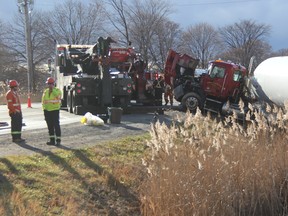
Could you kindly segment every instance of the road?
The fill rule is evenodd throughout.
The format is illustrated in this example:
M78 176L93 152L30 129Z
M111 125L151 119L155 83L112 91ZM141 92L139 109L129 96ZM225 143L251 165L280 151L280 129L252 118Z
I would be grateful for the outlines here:
M46 128L46 122L44 121L44 117L41 105L41 103L32 103L32 108L28 108L26 103L22 105L23 121L24 124L23 129L23 133L26 131L30 130ZM9 124L6 126L0 126L0 135L10 133L11 128L10 127L10 117L8 114L8 110L6 105L0 105L0 122L5 122ZM72 123L80 122L82 116L78 116L70 113L64 110L61 110L60 115L60 121L61 125L64 125Z
M112 140L116 140L122 137L140 135L150 130L152 121L155 121L155 113L133 114L122 115L121 122L120 124L115 124L105 123L104 126L87 126L80 123L82 116L71 114L64 110L60 110L60 122L62 134L62 141L60 147L50 146L45 145L48 140L48 131L41 107L40 103L34 103L31 108L27 108L27 104L22 104L23 118L25 124L22 131L22 137L26 139L25 143L18 144L11 142L10 127L10 118L8 114L7 108L4 104L0 106L0 122L7 122L9 126L0 126L0 157L3 157L13 155L29 155L37 153L44 155L51 154L56 149L65 149L67 150L83 148L96 145L99 143ZM165 111L164 115L157 116L157 120L168 124L180 113L177 111Z

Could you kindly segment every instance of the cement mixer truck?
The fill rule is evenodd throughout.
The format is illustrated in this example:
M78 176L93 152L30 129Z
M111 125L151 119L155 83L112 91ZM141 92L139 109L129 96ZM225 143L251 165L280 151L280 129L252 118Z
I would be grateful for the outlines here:
M263 100L271 104L275 104L275 105L283 107L286 101L288 102L288 56L281 56L279 57L275 57L269 58L264 61L257 66L252 77L253 86L254 86L258 99Z
M268 59L261 63L256 69L254 73L249 73L246 68L241 65L228 61L216 60L209 63L208 72L203 74L199 77L194 76L195 70L198 64L199 60L192 57L186 54L181 54L170 49L166 61L164 70L165 82L173 87L174 91L174 98L177 100L184 111L188 109L193 112L198 108L203 111L207 111L217 113L224 115L230 114L234 112L238 113L241 119L244 111L239 108L239 103L242 99L247 110L249 103L253 104L256 108L260 108L263 104L268 103L279 106L284 106L284 101L288 99L288 72L285 71L288 65L288 57L276 57Z
M271 107L285 108L285 105L288 101L288 88L287 84L288 80L288 73L287 69L288 65L288 56L281 56L279 57L272 57L267 59L262 62L256 67L255 71L250 71L247 77L244 77L243 97L242 98L246 106L245 107L246 111L248 110L247 105L248 101L252 105L253 109L257 110L263 113L266 113L266 108L268 104ZM222 109L222 114L230 114L235 111L239 116L243 117L243 111L240 111L239 104L228 103L224 103ZM253 60L254 56L250 59ZM249 63L252 64L252 62Z

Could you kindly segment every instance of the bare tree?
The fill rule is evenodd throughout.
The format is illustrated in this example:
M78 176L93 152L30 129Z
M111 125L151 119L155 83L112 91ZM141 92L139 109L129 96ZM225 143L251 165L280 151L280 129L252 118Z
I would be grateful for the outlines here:
M107 0L105 1L111 9L106 12L112 25L120 35L120 38L125 38L117 42L124 43L129 46L131 40L133 41L132 45L136 47L143 55L145 61L149 61L157 65L160 69L163 68L164 62L169 48L176 46L176 42L179 37L179 24L170 21L166 16L170 13L169 6L166 2L151 0L147 1L141 0L128 3L123 0Z
M5 41L5 37L7 33L6 28L7 30L7 26L4 23L0 21L0 85L2 82L2 86L4 84L7 79L15 78L17 78L10 75L14 72L17 66L14 59L15 57L10 51L6 45ZM1 89L0 90L4 90L5 93L5 88L3 89Z
M9 68L10 62L9 58L13 56L10 56L9 51L5 45L5 40L4 42L5 37L5 33L7 28L3 22L1 20L0 23L0 73L2 73L6 71Z
M179 24L176 23L164 18L163 22L159 23L158 27L155 31L155 34L152 39L151 45L149 48L149 52L151 57L151 61L155 63L161 70L165 67L164 66L168 51L171 48L177 49L179 45L181 32Z
M200 59L202 69L203 68L207 67L208 62L215 54L219 49L219 36L218 32L214 29L214 27L209 24L205 23L201 23L194 26L192 26L188 27L186 31L182 33L182 44L181 48L184 52L189 54Z
M105 21L103 3L99 0L94 2L89 5L84 5L82 1L76 0L68 0L63 3L56 5L52 12L48 12L43 16L42 21L47 37L51 41L57 41L58 43L77 44L91 44L96 43L98 37L103 34L103 25Z
M248 67L250 59L253 55L259 55L259 44L265 43L265 39L270 33L270 26L263 24L258 24L254 21L248 20L244 20L237 23L218 29L224 44L228 47L230 55L233 52L233 57L245 66ZM261 50L264 47L260 47ZM266 50L266 52L268 51L270 50Z
M271 56L288 56L288 49L281 49L277 51L272 53Z
M130 43L129 27L128 25L129 23L127 19L128 17L127 10L128 12L129 5L122 0L106 0L107 4L113 8L110 10L106 10L106 15L112 25L120 35L119 38L124 38L124 41L120 39L120 41L118 38L118 42L124 42L127 47Z
M27 62L26 55L25 34L25 29L24 18L21 14L17 14L14 18L14 24L7 24L5 28L5 32L7 32L3 37L3 42L5 47L12 53L13 53L16 58L14 60L21 64Z
M255 60L254 61L252 67L252 71L263 61L268 58L271 57L271 47L268 43L261 41L257 41L256 43L257 49L257 53L254 53ZM241 56L243 52L243 50L241 49L231 49L229 50L228 50L218 54L216 57L220 59L226 60L230 60L233 62L240 64L243 62L239 61L239 56ZM249 64L248 65L244 65L247 69Z
M10 60L10 62L13 62L18 65L18 69L22 71L23 69L27 70L26 65L27 62L25 36L25 22L23 14L17 14L14 18L13 24L7 25L5 28L5 32L7 32L3 37L5 47L13 57ZM39 70L37 68L41 63L48 58L47 55L50 54L46 52L47 48L43 42L44 34L43 36L42 26L40 20L41 14L34 10L30 15L31 38L32 46L32 62L31 81L32 91L36 91L36 83L35 81L37 78Z
M132 5L131 5L129 13L130 29L131 40L133 43L139 50L143 55L144 61L148 62L150 55L149 50L151 46L154 42L153 39L156 34L157 30L162 22L165 20L170 12L170 6L165 1L161 0L139 0L137 1L133 1Z

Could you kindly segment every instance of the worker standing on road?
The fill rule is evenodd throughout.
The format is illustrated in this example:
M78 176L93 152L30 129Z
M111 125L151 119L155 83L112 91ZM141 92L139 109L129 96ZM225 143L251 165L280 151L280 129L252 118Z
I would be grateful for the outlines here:
M10 79L9 84L10 89L6 94L7 105L9 110L9 114L11 118L11 129L12 141L18 143L23 142L26 140L21 138L22 125L22 121L23 117L22 116L21 105L18 93L18 89L19 85L17 81L15 80L11 80Z
M61 104L61 97L62 93L59 89L55 87L55 81L52 77L48 77L50 78L47 78L46 84L48 84L48 88L44 90L42 97L42 106L44 113L45 120L47 124L50 140L45 144L50 145L54 145L59 146L61 143L61 131L59 119L59 115Z
M155 105L157 106L161 106L162 104L162 97L164 86L164 80L162 76L159 76L159 78L153 82L153 87L155 91Z
M165 106L167 106L170 100L170 105L173 106L173 91L171 85L167 84L166 84L165 88L164 97L165 102Z

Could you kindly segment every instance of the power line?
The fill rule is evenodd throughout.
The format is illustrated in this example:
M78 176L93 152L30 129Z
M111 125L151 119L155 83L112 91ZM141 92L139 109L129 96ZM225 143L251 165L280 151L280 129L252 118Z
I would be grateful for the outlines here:
M229 4L238 3L247 2L251 2L262 1L260 0L238 0L234 1L230 0L231 1L227 1L211 2L202 2L196 3L180 4L176 4L176 6L186 6L201 5L205 5L220 4Z

